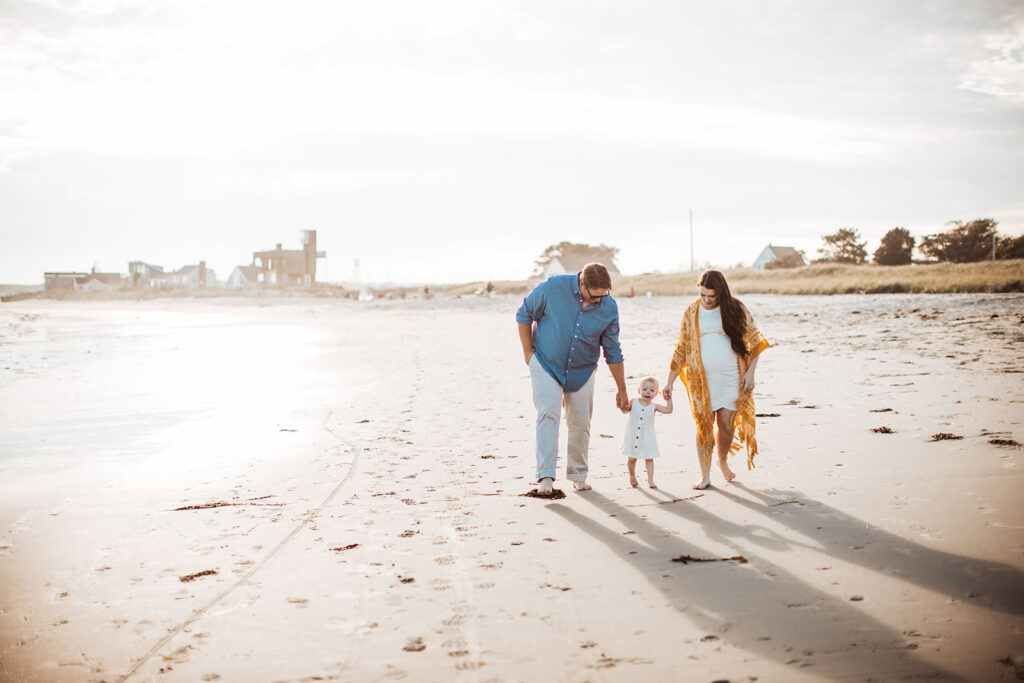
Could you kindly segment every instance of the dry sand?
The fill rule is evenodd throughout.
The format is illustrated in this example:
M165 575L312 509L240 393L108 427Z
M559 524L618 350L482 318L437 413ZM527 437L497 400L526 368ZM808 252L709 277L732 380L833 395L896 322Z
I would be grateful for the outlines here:
M672 416L659 416L658 490L629 488L619 447L625 418L613 408L613 382L601 365L591 442L592 491L549 502L519 496L533 486L532 404L513 319L518 298L391 302L281 301L21 302L0 306L0 675L3 681L414 681L1011 680L1024 674L1024 514L1020 449L990 440L1023 441L1024 297L1020 295L893 295L833 297L744 297L773 346L758 365L758 400L760 450L757 469L747 472L737 457L738 482L697 493L692 421L682 400ZM627 375L664 374L685 298L620 299ZM681 555L709 559L743 556L748 562L674 563ZM938 432L964 438L929 441Z

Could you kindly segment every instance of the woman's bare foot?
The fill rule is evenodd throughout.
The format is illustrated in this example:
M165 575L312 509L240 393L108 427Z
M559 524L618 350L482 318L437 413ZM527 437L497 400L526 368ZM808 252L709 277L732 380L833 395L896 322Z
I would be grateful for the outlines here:
M637 478L634 476L630 476L629 481L630 485L633 487L638 487L639 485Z
M592 490L592 486L585 481L575 481L573 485L576 491L587 491Z
M737 475L729 468L728 464L723 461L720 461L720 467L724 478L726 482L730 482L734 480Z
M710 479L703 479L698 482L691 487L695 490L703 490L710 486Z
M540 480L537 492L539 496L551 496L553 493L553 478L545 477Z

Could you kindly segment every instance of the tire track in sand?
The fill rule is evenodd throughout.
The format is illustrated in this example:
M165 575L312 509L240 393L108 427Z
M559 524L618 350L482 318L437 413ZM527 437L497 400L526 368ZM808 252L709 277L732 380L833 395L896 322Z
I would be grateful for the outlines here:
M317 508L305 514L288 534L244 575L194 612L191 616L172 629L141 657L135 663L127 672L118 679L119 683L123 683L133 676L164 647L187 628L203 617L214 607L236 590L244 585L284 548L289 544L298 533L309 525L336 496L355 473L361 450L359 446L345 440L328 425L336 410L331 410L325 418L322 427L341 443L341 448L348 450L353 454L346 473L334 488Z

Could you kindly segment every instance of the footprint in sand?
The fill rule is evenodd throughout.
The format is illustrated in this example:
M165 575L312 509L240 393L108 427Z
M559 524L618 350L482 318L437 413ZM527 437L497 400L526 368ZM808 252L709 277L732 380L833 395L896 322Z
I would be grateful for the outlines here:
M420 652L427 649L422 637L417 637L409 640L405 646L401 649L408 652Z

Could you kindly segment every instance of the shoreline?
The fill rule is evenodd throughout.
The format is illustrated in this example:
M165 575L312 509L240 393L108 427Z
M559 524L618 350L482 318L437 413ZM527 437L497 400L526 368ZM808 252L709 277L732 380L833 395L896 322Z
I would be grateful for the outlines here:
M904 266L857 265L825 263L787 269L756 271L746 268L723 268L734 294L769 294L792 295L1002 293L1024 292L1024 259L966 263L920 263ZM248 290L235 291L224 289L196 290L184 289L78 293L63 297L44 297L41 285L0 285L4 302L38 299L78 301L100 301L209 298L256 299L356 298L360 291L335 284L324 283L311 288ZM613 275L613 290L621 296L632 287L638 295L676 296L689 294L698 273L647 273L631 276ZM399 285L395 284L368 284L364 287L380 297L422 298L423 286L429 286L435 298L447 296L477 296L486 288L486 281L464 283ZM493 281L494 294L525 294L538 279Z

